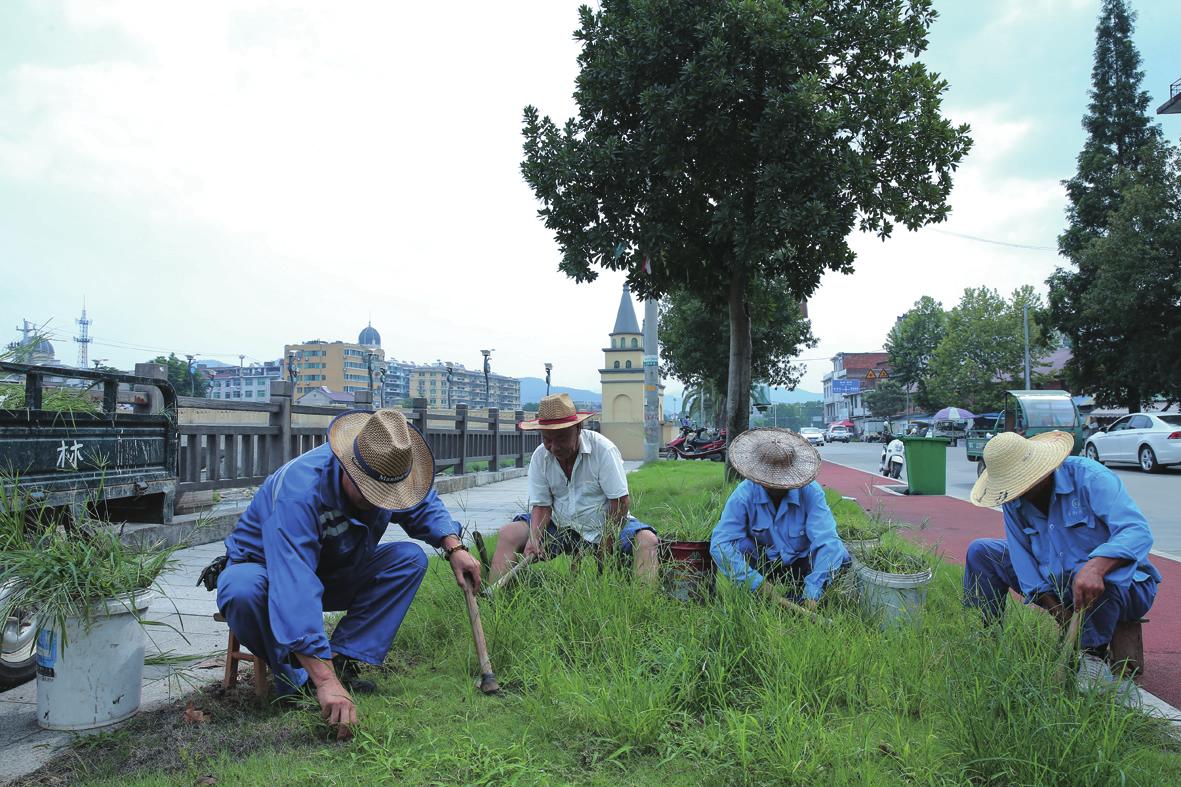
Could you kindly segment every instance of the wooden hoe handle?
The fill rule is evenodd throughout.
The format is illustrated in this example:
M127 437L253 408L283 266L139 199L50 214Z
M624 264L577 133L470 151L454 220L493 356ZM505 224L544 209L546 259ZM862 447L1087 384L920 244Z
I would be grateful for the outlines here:
M491 665L481 621L477 601L469 583L465 578L464 587L464 592L476 650L481 669L480 690L486 694L491 694L499 691L499 686Z

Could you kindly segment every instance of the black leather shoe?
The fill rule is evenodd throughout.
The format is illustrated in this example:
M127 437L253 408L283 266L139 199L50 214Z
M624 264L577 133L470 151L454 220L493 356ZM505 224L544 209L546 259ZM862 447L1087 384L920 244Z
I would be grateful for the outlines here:
M360 677L360 673L357 661L340 654L335 654L332 659L334 670L341 683L352 693L369 694L376 691L376 684L372 681Z

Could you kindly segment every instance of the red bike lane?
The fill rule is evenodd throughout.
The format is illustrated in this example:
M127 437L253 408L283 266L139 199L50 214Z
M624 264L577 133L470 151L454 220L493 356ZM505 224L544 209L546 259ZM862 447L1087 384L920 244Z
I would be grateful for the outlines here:
M999 511L977 507L967 501L947 496L909 496L892 494L876 486L894 483L878 475L824 461L818 481L857 501L865 508L872 511L879 507L888 518L921 527L902 531L903 536L935 548L945 560L962 565L968 544L977 537L1004 538L1002 515ZM1152 554L1151 560L1163 576L1153 607L1147 616L1150 622L1144 626L1145 669L1139 681L1144 688L1176 707L1181 707L1181 604L1181 563Z

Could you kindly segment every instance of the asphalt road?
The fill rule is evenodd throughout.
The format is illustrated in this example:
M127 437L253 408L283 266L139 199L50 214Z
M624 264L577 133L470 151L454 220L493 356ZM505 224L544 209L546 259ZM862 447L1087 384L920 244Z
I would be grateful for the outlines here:
M1169 467L1161 474L1147 474L1132 466L1112 465L1111 469L1116 473L1147 517L1153 530L1155 541L1154 551L1181 562L1181 489L1181 466ZM863 470L877 473L882 447L876 443L832 443L821 447L821 454L827 460ZM947 494L967 500L976 478L976 466L966 460L964 444L961 440L959 446L947 450Z

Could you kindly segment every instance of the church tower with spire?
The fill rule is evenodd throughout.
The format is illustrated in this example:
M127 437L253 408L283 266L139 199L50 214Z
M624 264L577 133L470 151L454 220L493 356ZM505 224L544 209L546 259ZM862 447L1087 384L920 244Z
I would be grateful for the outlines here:
M644 457L644 383L642 330L637 320L634 305L626 284L624 284L614 326L609 336L609 346L604 348L605 358L604 367L600 369L602 392L601 430L619 449L624 459L641 461Z

